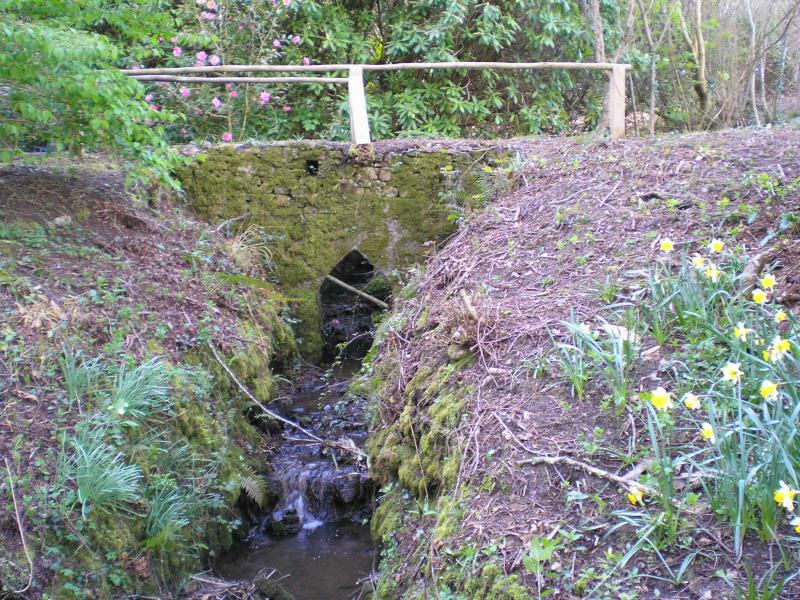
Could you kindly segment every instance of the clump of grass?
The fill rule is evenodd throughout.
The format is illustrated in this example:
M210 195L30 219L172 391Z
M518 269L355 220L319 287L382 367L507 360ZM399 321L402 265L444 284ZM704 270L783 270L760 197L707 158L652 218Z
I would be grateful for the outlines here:
M141 471L137 466L127 464L123 455L106 443L107 427L102 423L88 422L81 425L76 434L68 438L65 445L72 451L69 455L62 453L61 472L67 481L73 481L77 489L77 500L81 508L81 514L85 519L90 509L103 510L120 510L140 498Z
M137 366L130 371L126 365L122 365L114 377L109 402L106 408L114 416L140 419L145 420L154 412L167 410L170 404L169 391L169 377L165 366L161 360L156 357Z

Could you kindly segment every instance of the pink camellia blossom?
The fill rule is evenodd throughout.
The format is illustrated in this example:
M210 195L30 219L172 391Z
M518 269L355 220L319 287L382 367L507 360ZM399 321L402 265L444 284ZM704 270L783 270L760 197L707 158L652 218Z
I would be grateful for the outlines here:
M200 13L200 17L203 19L208 20L214 20L215 18L215 14L211 12L204 11Z
M212 10L216 9L217 6L215 0L208 0L206 3L206 7L210 10Z
M233 90L229 92L229 97L231 98L235 98L239 96L238 91L234 90Z
M302 61L303 63L303 65L308 66L311 64L311 61L309 57L303 57Z
M180 87L179 92L182 97L187 98L191 96L191 90L188 88L184 87Z
M176 57L181 57L183 52L181 47L177 46L176 45L173 49L173 55Z
M205 66L205 62L198 60L194 62L195 67L201 67Z
M157 112L159 109L159 107L155 104L151 104L150 107L150 109Z
M300 44L301 40L301 37L298 35L293 35L291 38L291 40L292 44L296 45Z
M196 56L198 61L200 61L205 62L208 57L207 53L205 51L201 51L196 54Z
M146 102L150 103L153 99L153 94L147 94L144 98Z
M216 55L211 55L209 58L209 64L213 66L216 66L220 64L220 58Z
M225 85L225 89L228 90L232 89L233 88L233 84L231 83L226 83Z
M232 140L232 134L229 132L225 132L222 136L222 140L225 142L231 142Z
M282 109L284 111L282 112L288 113L292 111L291 106L287 105L284 105Z
M159 42L162 43L166 40L164 38L160 36L158 39Z
M263 91L259 93L259 102L261 105L265 105L269 103L271 100L271 95L269 92Z
M170 43L177 44L178 42L178 37L176 36L177 37L172 37L170 41L172 42Z
M278 49L279 49L283 46L282 45L281 41L276 39L276 40L273 41L273 46Z
M221 107L222 103L218 97L214 97L211 102L213 107L216 109L218 109Z

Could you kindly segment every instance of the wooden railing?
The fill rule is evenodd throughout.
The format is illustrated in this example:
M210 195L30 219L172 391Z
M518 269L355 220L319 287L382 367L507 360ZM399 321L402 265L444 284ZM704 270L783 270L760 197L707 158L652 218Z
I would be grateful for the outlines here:
M631 65L611 63L537 62L530 63L516 62L433 62L429 63L301 65L228 65L212 67L192 67L135 69L123 70L125 74L143 81L168 81L186 83L284 83L347 84L352 143L358 145L371 143L364 79L364 71L426 70L433 69L507 70L512 69L537 70L600 70L608 73L609 79L606 105L611 138L618 139L625 136L626 71ZM348 77L266 76L224 76L230 73L306 73L320 73L348 72ZM208 77L208 73L219 74Z

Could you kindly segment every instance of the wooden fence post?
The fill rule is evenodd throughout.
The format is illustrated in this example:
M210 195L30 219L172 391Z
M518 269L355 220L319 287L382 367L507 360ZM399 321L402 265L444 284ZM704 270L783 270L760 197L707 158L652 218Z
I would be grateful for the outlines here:
M371 142L368 118L367 104L364 85L363 70L362 66L351 66L349 70L348 83L348 98L351 133L351 141L353 145L370 144Z
M608 102L610 135L612 139L619 139L625 137L625 115L626 93L626 69L624 65L613 65L609 74Z

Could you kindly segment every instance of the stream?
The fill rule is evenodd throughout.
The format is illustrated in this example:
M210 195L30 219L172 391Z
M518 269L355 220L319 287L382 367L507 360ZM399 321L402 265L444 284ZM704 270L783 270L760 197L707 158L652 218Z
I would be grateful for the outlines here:
M345 600L358 597L362 583L373 569L374 549L368 527L374 488L364 466L352 463L347 456L337 455L336 461L323 452L320 445L292 441L298 438L290 428L283 432L284 439L271 460L272 474L268 481L273 501L258 517L258 523L250 532L246 540L221 557L215 570L226 579L253 580L266 577L281 584L297 600ZM345 400L347 385L360 366L360 360L346 360L344 364L328 371L306 369L284 393L285 399L277 404L284 415L325 439L349 438L362 448L366 437L363 421L363 400Z

